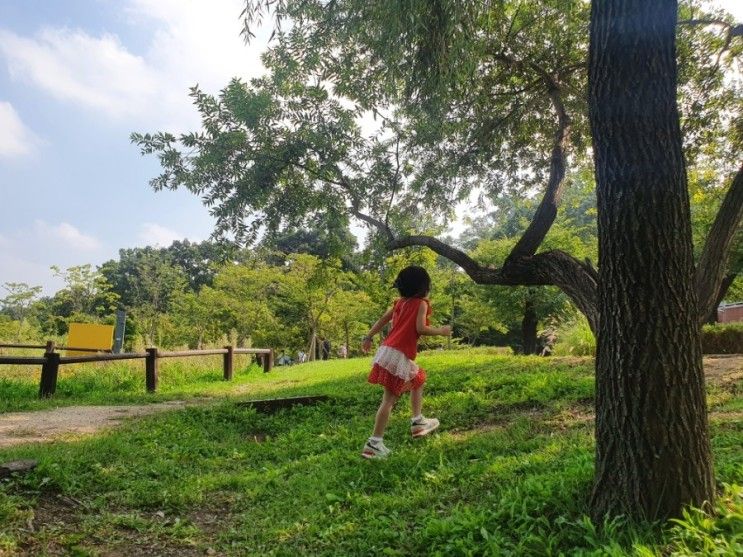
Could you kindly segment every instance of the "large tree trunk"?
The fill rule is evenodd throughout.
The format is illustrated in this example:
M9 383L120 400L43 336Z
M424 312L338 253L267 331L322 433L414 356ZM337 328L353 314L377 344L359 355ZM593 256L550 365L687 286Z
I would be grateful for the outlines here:
M598 308L599 312L596 382L596 476L591 502L593 520L600 522L607 515L624 514L640 520L679 516L684 505L702 505L713 500L714 490L708 431L692 254L689 203L676 98L675 32L677 4L674 0L593 0L589 60L589 112L592 129L597 183L599 250Z
M522 339L523 353L526 355L531 355L536 353L537 345L537 333L538 321L534 305L531 299L527 299L525 303L523 319L522 320Z

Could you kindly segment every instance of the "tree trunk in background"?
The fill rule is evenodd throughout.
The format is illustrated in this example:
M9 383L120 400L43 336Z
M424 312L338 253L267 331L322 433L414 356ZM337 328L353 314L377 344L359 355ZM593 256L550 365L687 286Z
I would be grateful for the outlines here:
M456 302L454 293L452 293L451 298L451 311L450 318L451 334L447 338L447 349L451 349L452 343L452 337L454 336L455 318L455 304Z
M536 353L537 347L537 333L538 321L535 309L532 300L527 299L525 303L524 314L522 321L522 339L523 353L526 355L531 355Z
M730 273L724 277L713 308L706 322L710 324L718 323L718 314L717 309L724 299L730 287L737 276L737 274Z
M311 332L309 345L308 356L308 361L316 361L317 339L317 332L315 327L313 326Z
M596 477L590 506L593 519L600 524L606 515L624 514L635 519L657 519L680 515L684 504L700 506L714 499L714 487L709 442L693 262L688 192L676 98L675 32L678 4L672 0L594 0L592 5L589 62L589 114L592 128L597 186L599 249L598 305L599 315L596 373Z

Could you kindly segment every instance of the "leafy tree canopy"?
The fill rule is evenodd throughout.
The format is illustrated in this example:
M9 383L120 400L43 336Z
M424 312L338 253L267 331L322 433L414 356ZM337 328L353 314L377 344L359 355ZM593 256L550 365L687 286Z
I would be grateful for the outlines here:
M194 88L191 95L202 117L202 130L178 137L164 132L131 136L145 154L157 154L164 172L152 182L155 189L184 187L203 197L217 220L217 233L253 242L263 230L269 235L298 226L313 213L336 222L354 216L378 231L389 249L424 244L461 265L476 282L512 285L554 284L563 289L595 325L595 270L562 250L535 256L558 212L570 166L583 167L590 157L585 97L588 3L580 1L455 2L451 0L400 2L249 0L245 12L246 32L269 11L278 23L275 43L263 58L271 74L247 83L234 80L216 97ZM743 92L735 72L743 45L732 39L732 20L726 14L707 14L694 1L682 4L678 38L681 104L687 158L691 165L715 163L717 181L724 184L738 163ZM498 203L502 197L536 197L540 188L545 193L530 215L519 221L522 235L499 268L485 268L460 251L428 235L456 214L459 204L477 192L486 204ZM709 275L710 289L718 288L714 262L726 255L727 242L715 244L702 274Z

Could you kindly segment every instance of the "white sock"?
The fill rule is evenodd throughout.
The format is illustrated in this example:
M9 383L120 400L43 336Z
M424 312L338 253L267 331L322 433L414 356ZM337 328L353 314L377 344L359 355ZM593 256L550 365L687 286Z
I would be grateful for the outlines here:
M383 437L370 436L369 441L370 441L375 444L378 444L383 442Z
M415 423L423 419L422 413L418 415L411 418L411 422Z

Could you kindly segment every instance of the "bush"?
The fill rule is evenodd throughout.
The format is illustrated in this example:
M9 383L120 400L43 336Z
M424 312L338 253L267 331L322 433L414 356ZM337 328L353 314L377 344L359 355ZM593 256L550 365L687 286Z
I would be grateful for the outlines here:
M7 315L0 315L0 342L11 343L28 343L35 344L41 342L42 333L27 320L24 320L22 323L17 320L11 320Z
M704 354L732 354L743 353L743 323L730 323L726 324L704 325L702 333L702 346Z
M595 356L596 350L596 340L585 317L581 315L576 321L566 323L557 329L556 333L557 337L557 341L554 347L553 355L560 356Z

